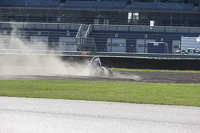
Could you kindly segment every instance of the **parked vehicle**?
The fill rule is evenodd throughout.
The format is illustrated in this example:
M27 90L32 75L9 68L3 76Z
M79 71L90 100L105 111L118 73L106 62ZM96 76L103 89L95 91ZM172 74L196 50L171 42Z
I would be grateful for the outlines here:
M149 42L147 46L147 53L168 53L168 44L164 42Z
M196 48L199 49L200 49L200 42L197 42L196 38L197 39L196 37L181 37L181 46L180 47L181 49L186 51L187 53L188 49L190 53L190 48L191 50Z
M200 50L197 48L188 48L185 50L177 50L176 53L179 54L200 54Z
M189 54L200 54L200 50L197 48L187 48L186 53Z
M189 54L184 50L182 50L178 49L178 51L177 49L175 53L178 54Z

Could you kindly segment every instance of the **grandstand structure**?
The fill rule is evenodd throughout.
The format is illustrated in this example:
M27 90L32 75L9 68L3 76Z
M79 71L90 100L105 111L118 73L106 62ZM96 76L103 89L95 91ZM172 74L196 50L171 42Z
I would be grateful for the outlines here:
M150 20L154 20L156 26L190 26L194 27L196 26L200 26L200 17L199 19L200 9L199 2L191 3L169 3L172 2L179 2L182 0L168 1L163 2L158 0L153 0L154 2L151 0L148 2L138 2L143 0L125 1L127 0L115 1L117 0L109 1L96 1L74 0L66 0L64 1L56 0L10 0L0 0L0 21L8 22L12 21L19 22L34 22L57 23L68 23L91 24L110 24L125 25L130 24L145 25L149 25Z
M50 48L58 49L66 51L71 50L107 52L121 52L144 53L148 53L148 42L165 42L168 46L169 53L175 53L176 50L180 48L182 36L188 36L195 37L199 36L200 30L200 0L130 0L90 0L41 0L0 0L0 32L1 34L0 39L10 34L13 27L13 24L18 30L18 34L22 38L31 41L34 37L42 40L46 40Z

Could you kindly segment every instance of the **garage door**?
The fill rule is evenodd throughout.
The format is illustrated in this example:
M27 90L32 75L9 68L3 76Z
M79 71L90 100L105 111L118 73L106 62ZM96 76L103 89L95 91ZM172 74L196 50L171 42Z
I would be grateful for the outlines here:
M107 51L110 52L126 52L126 39L122 38L112 38L112 41L111 38L107 38Z
M148 46L144 47L145 46L144 43L145 45L145 40L143 39L137 39L136 42L136 53L147 53L147 47ZM148 44L150 42L155 42L155 40L153 39L146 39L146 44Z

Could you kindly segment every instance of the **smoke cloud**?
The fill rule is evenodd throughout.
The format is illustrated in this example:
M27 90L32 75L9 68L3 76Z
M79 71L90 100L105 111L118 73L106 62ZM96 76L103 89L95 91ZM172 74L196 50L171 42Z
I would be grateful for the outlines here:
M48 46L47 43L35 41L31 42L18 36L20 32L15 28L13 28L12 32L8 35L7 33L1 34L0 35L0 74L3 75L80 75L89 76L90 72L88 66L88 62L79 64L80 63L74 63L66 62L62 61L60 57L56 56L55 51L52 51L48 50Z
M4 33L0 34L0 76L3 77L9 76L13 77L23 75L33 76L37 75L42 76L60 76L64 75L87 76L101 76L101 74L96 69L89 67L89 62L91 61L86 61L82 63L65 61L62 61L60 56L58 56L58 52L52 50L48 50L48 46L47 42L31 41L19 36L21 33L14 27L11 33ZM140 78L140 77L136 75L129 75L117 73L116 72L112 74L111 78L129 79L133 79L139 82ZM109 77L110 76L108 72L104 71L105 73L103 76ZM106 70L106 68L103 69Z

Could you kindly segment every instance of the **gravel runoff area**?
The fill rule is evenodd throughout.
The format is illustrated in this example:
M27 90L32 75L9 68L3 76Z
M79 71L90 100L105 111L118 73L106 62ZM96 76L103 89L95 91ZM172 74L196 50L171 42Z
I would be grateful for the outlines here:
M116 71L116 73L120 73L122 75L133 75L138 76L141 78L137 81L144 82L165 83L200 83L200 73L190 73L186 72L188 73L180 72L156 72L134 71Z
M119 81L132 81L143 82L162 83L200 83L200 73L193 73L173 72L159 72L131 71L113 71L113 74L114 75L105 77L106 76L83 76L63 75L44 75L46 76L40 75L11 75L13 76L7 75L0 75L0 80L79 80L96 81L100 80Z

